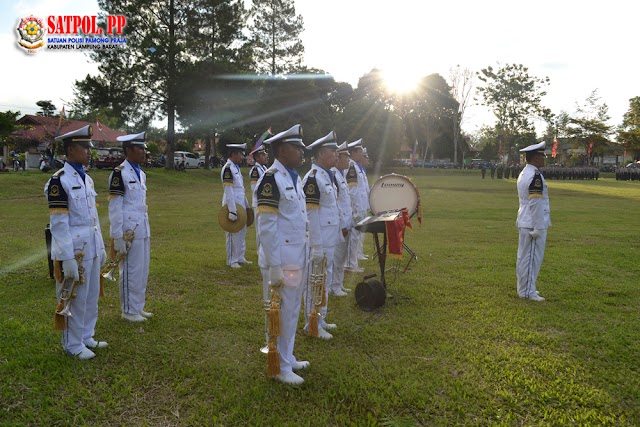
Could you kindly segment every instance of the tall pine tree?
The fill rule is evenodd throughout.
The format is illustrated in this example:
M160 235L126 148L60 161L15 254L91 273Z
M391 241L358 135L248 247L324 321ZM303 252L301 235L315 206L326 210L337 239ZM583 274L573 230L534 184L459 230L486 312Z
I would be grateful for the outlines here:
M251 17L252 23L249 28L250 38L252 44L254 64L257 72L272 75L289 73L302 67L304 48L300 36L304 28L302 16L296 14L293 0L253 0L251 11Z

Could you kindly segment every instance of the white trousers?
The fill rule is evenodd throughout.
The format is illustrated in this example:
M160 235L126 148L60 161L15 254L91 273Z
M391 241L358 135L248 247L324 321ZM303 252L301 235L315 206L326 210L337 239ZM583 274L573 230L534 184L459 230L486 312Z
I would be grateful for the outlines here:
M356 230L354 223L354 228L351 229L348 236L348 253L346 262L344 267L353 268L358 268L358 260L359 256L363 253L363 248L364 234ZM363 218L366 216L366 212L362 212L355 216L359 218Z
M226 238L227 265L231 265L235 263L242 263L246 262L245 254L246 248L246 227L245 227L236 233L225 232Z
M323 253L327 260L325 280L325 289L324 289L327 306L320 308L321 318L318 325L321 327L326 324L326 320L328 309L328 304L329 288L333 278L333 272L335 256L335 246L329 246L327 247L323 246ZM305 278L306 288L304 293L305 307L305 329L309 328L308 327L310 315L314 309L313 292L310 275L311 269L311 265L309 265L307 277Z
M144 309L149 270L150 258L150 239L147 238L133 240L125 258L119 264L119 282L121 307L122 313L131 314L137 314Z
M77 285L74 292L78 296L71 300L70 307L72 316L67 317L66 321L66 325L62 333L62 344L65 351L73 355L80 353L85 347L84 343L94 336L98 313L98 301L100 285L100 260L98 256L92 259L84 259L82 264L85 270L84 275L84 284ZM59 300L62 289L62 284L56 283L56 293Z
M517 282L517 291L519 296L523 298L528 298L536 296L536 282L543 260L546 242L547 230L543 228L539 237L534 240L528 233L534 230L530 228L519 228L519 239L516 268Z
M280 308L280 330L281 334L278 338L277 346L280 356L280 368L281 372L292 372L292 365L297 361L293 354L295 341L295 337L298 321L302 297L303 287L303 279L307 273L302 269L298 270L283 270L285 285L280 288L280 295L281 299ZM268 278L269 272L269 268L261 268L261 272L263 277L263 298L268 300L269 293Z
M343 284L344 280L344 269L347 256L348 243L352 229L346 237L345 236L345 241L338 243L335 248L332 278L331 282L326 282L330 284L330 290L335 291L341 290L344 286Z

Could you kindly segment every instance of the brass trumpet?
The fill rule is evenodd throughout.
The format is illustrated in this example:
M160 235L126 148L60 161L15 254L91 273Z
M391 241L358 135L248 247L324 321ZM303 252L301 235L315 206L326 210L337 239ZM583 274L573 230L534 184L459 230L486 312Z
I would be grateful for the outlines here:
M71 301L77 296L74 292L77 286L85 284L84 275L85 269L83 265L84 251L87 242L85 241L81 250L74 255L78 265L78 269L79 277L78 281L70 280L65 280L63 283L63 287L60 294L60 300L55 313L55 329L60 330L64 329L65 318L73 317L70 307Z
M110 254L111 257L107 262L101 273L102 277L110 281L115 282L116 280L115 275L115 271L120 261L126 258L126 254L119 252L115 252L115 250L110 250ZM131 246L132 242L135 237L135 231L138 225L137 223L133 230L128 230L124 232L123 237L126 243L127 251ZM114 241L112 238L111 243L112 249L113 247Z
M321 261L312 261L309 280L311 285L312 300L314 307L309 320L308 334L314 337L318 337L318 329L319 321L322 316L320 312L320 307L324 307L327 303L326 298L326 272L327 260L324 256Z

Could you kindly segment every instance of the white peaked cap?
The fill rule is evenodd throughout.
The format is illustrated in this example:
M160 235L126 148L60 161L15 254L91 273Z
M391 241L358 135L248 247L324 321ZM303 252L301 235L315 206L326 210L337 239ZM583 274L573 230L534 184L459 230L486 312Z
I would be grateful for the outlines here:
M131 143L140 142L144 143L146 139L146 131L144 131L137 134L133 134L121 136L117 137L116 140L122 142L127 142Z
M546 148L546 143L547 142L543 141L537 144L530 145L518 151L522 152L538 151L542 151Z
M362 138L350 143L347 145L349 149L362 148L363 148L363 140Z
M334 131L331 131L329 134L315 141L311 144L306 147L309 150L318 149L322 147L337 149L338 147L336 140L336 135Z
M338 146L338 153L342 153L349 154L347 145L349 144L346 141L344 142Z
M302 140L303 133L302 132L302 127L299 123L287 130L282 132L281 132L268 139L264 141L264 144L271 144L275 142L286 142L305 148L305 146Z

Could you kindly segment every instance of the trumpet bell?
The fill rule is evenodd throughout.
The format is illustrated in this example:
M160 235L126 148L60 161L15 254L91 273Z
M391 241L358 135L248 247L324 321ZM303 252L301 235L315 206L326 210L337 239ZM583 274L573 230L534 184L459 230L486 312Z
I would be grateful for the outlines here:
M102 277L112 282L114 282L116 281L115 272L115 266L114 266L107 271L103 273L102 272Z
M58 312L56 313L58 314L67 317L73 317L72 313L71 312L69 304L65 304L64 308Z

